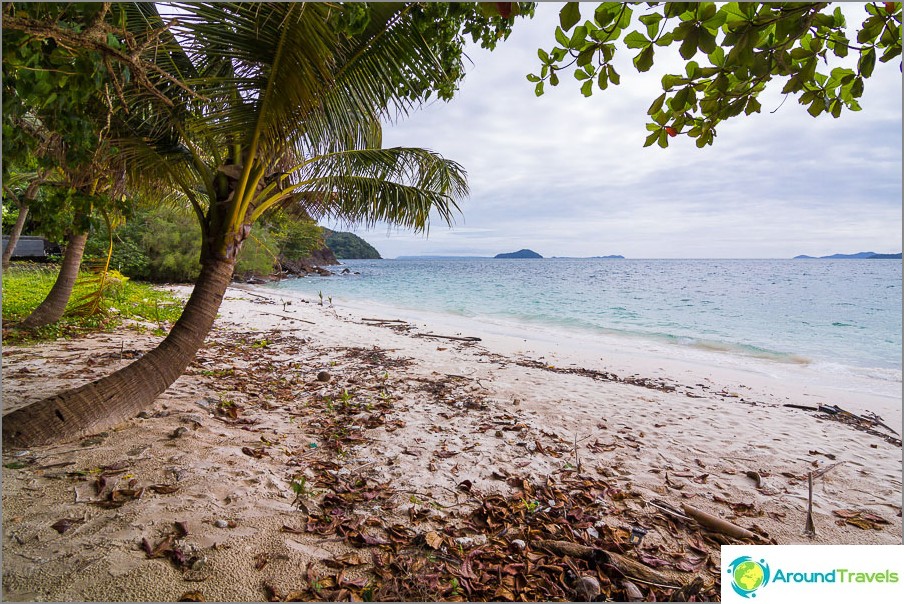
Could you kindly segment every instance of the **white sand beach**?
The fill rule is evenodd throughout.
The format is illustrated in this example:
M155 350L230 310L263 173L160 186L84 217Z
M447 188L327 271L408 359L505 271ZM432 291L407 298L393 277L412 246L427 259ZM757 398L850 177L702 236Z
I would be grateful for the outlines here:
M497 324L361 304L333 306L268 288L230 287L209 340L187 372L143 414L95 438L3 454L3 588L5 600L174 600L187 596L222 601L300 598L319 599L420 594L445 599L488 599L477 559L496 546L510 564L528 564L497 580L495 600L523 593L572 598L566 578L544 592L525 592L551 562L532 539L534 528L500 530L474 510L490 510L488 501L515 501L510 517L552 518L562 504L539 494L560 484L563 501L577 501L577 483L607 485L591 520L563 512L557 521L563 537L596 547L625 538L630 525L647 530L640 546L620 550L681 585L697 574L707 583L699 597L718 597L718 540L674 513L687 504L754 532L758 541L785 544L901 544L902 449L892 433L881 426L783 405L834 405L861 416L871 411L900 433L901 395L859 390L856 379L826 383L805 367L757 359L726 365L705 353L670 358L667 349L529 330L518 333ZM159 341L157 336L122 328L75 340L3 349L3 413L115 370ZM604 595L621 596L632 574L599 574ZM413 543L429 564L445 565L436 577L398 562L413 559ZM816 536L805 536L809 472L816 474L812 498ZM422 592L391 591L408 575L422 577ZM354 510L340 522L335 511Z

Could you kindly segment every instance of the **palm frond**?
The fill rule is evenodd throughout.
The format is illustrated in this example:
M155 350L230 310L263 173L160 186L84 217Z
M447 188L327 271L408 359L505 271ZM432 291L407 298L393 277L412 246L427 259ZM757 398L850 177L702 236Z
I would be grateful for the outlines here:
M297 180L291 188L294 194L292 202L299 204L315 219L329 218L370 225L383 221L421 231L428 229L431 212L451 226L459 209L458 202L468 193L465 170L457 163L425 149L395 147L388 149L351 150L318 156L299 167L294 176Z

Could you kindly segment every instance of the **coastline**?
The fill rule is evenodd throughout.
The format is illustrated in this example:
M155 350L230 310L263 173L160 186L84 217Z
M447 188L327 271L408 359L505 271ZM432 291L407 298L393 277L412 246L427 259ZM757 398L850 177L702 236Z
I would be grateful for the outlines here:
M782 405L834 404L856 413L874 411L900 431L900 399L787 379L787 374L807 367L758 361L750 367L728 367L691 358L673 359L665 352L601 338L563 342L553 333L512 333L509 326L370 305L329 304L269 287L230 287L211 336L190 369L144 414L96 438L22 452L3 451L4 598L28 600L171 600L197 589L208 600L259 600L268 597L267 584L282 594L312 589L312 574L329 577L329 560L360 550L349 539L306 530L333 490L319 479L352 475L372 485L372 499L357 501L356 513L374 514L420 535L439 535L450 544L494 542L464 522L482 500L518 494L511 477L534 483L587 477L626 494L599 517L616 532L629 518L648 529L642 550L666 559L694 529L659 514L651 501L692 505L781 543L894 544L901 543L901 449L880 436L818 414ZM112 371L160 341L157 336L122 331L36 347L3 347L4 411ZM189 569L142 549L141 543L160 544L176 521L189 530L177 539L195 562ZM803 536L807 497L806 473L821 472L813 492L816 538ZM131 482L142 495L107 507L95 504ZM313 485L303 500L307 514L295 507L291 482L300 476ZM708 542L707 578L718 561L718 546ZM67 518L74 527L61 532L50 525ZM349 578L349 594L364 588ZM319 371L330 373L330 382L317 381ZM99 491L94 477L109 474ZM375 526L368 536L390 534ZM429 337L430 333L479 341Z

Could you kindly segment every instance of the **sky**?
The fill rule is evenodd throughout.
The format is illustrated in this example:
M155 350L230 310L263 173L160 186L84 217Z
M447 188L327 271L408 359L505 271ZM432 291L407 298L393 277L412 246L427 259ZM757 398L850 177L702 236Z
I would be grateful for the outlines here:
M452 228L435 219L426 235L378 224L368 230L341 223L326 226L355 232L376 247L384 258L426 255L483 256L529 248L546 257L580 257L619 254L629 258L789 258L801 254L814 256L865 251L894 254L902 250L902 83L898 60L878 65L866 85L859 112L845 111L838 120L826 115L813 119L793 96L782 104L781 85L761 96L762 113L721 123L714 145L698 150L690 137L673 137L669 148L643 147L648 106L661 92L662 74L684 72L677 48L658 50L652 71L640 75L629 62L635 51L620 49L621 85L583 98L577 81L569 74L539 98L525 75L539 70L538 48L552 49L561 3L540 3L532 20L518 19L510 37L490 53L472 44L466 51L471 62L455 99L430 103L397 123L384 125L384 146L425 147L461 164L467 172L470 191ZM849 24L859 25L866 14L860 5L845 5Z

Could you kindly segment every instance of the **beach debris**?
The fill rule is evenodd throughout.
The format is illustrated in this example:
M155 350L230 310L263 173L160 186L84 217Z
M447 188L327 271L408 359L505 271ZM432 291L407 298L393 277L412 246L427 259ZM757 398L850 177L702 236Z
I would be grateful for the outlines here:
M889 521L874 513L866 511L840 509L832 512L841 519L837 522L839 525L850 524L865 530L873 529L876 530L881 530L883 525L889 524Z
M182 594L179 598L178 602L204 602L205 600L203 594L199 591L195 590L193 591L188 591Z
M214 521L213 525L218 528L227 528L229 525L228 521L227 521L223 519L218 519Z
M730 536L741 539L749 539L758 541L762 538L750 531L726 520L717 517L686 504L682 504L682 508L687 516L691 517L703 526L714 531Z
M85 519L79 518L62 518L50 526L60 534L63 534L73 527L83 523Z
M330 382L331 376L329 372L324 370L322 370L317 373L316 379L320 382Z
M622 583L627 597L627 601L632 602L637 602L644 601L644 597L643 594L637 586L632 582L627 580Z
M813 482L813 472L808 472L808 505L805 525L804 534L812 539L816 536L815 524L813 519L812 508Z
M589 576L582 576L577 579L573 587L575 593L573 601L580 602L590 602L595 601L597 597L601 595L601 589L599 581L595 577ZM639 595L639 590L636 591Z
M170 494L174 493L178 491L180 487L176 485L164 484L163 483L159 484L149 485L147 488L158 494Z
M425 337L443 339L458 341L469 342L479 342L483 340L479 337L467 336L451 336L435 334L417 333L414 337Z
M754 480L757 489L762 489L764 485L763 479L759 472L753 471L746 471L746 476Z

